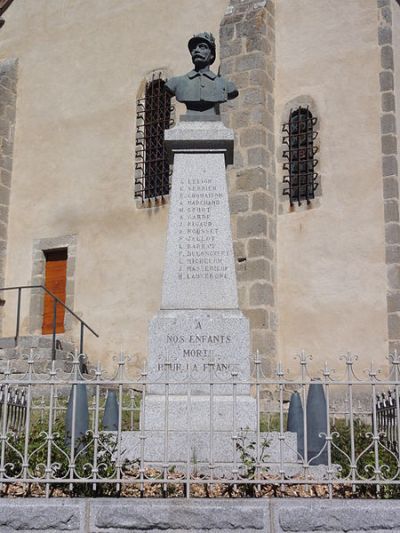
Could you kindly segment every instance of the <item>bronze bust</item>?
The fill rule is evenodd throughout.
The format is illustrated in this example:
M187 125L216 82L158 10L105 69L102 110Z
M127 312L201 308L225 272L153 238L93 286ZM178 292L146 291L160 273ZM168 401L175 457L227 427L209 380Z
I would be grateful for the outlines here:
M188 41L188 46L192 59L195 68L183 76L174 77L167 81L166 87L170 94L176 97L179 102L185 103L187 110L184 120L214 120L218 119L219 111L219 104L225 102L238 96L238 92L234 83L216 74L210 70L210 66L215 60L216 50L214 36L210 33L204 32L194 36Z

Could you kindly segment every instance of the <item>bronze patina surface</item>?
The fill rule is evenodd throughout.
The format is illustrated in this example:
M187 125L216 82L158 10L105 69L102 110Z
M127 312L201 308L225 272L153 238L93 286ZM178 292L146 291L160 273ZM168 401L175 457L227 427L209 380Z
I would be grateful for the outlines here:
M216 50L215 43L215 39L211 33L203 32L192 37L188 42L188 46L192 59L194 65L194 69L184 75L172 78L166 83L166 87L171 94L180 102L186 103L187 112L184 118L192 120L215 120L219 114L219 104L225 102L238 96L238 91L235 86L234 83L218 75L211 71L210 66L215 60Z

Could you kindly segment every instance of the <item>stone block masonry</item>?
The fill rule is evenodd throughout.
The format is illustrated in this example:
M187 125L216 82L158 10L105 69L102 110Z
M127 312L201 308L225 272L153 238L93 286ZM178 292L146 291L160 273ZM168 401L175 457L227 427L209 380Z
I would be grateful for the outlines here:
M354 533L373 532L387 533L400 530L400 515L398 511L399 506L397 500L337 500L329 501L315 498L251 499L160 499L150 498L146 500L122 498L121 499L99 498L52 499L36 498L10 499L2 498L0 502L0 533L9 533L13 532L28 533L33 531L48 532L68 531L78 533L113 533L151 531L155 532L176 531L202 532L206 531L221 532L239 531L243 533L253 533L257 531L268 533L298 533L327 532L338 533L350 531Z
M234 81L240 93L237 99L223 106L222 114L225 125L235 130L235 144L234 165L228 173L231 219L239 293L240 307L250 320L252 347L253 354L257 349L261 354L265 370L269 370L276 355L276 211L276 186L274 148L274 51L275 47L274 28L274 1L231 0L220 26L220 41L221 73Z
M385 234L386 263L387 267L387 314L389 349L391 353L396 349L400 351L400 235L398 165L397 130L399 126L396 122L396 104L400 106L400 102L396 103L395 80L395 68L399 68L395 63L394 58L392 25L393 21L392 10L394 6L391 0L377 0L378 14L378 43L380 50L381 70L379 74L379 83L381 94L381 146Z
M0 286L4 286L5 278L5 270L7 246L8 223L10 199L13 156L14 137L16 113L17 64L17 59L10 59L0 62ZM0 334L2 330L2 311L0 317Z

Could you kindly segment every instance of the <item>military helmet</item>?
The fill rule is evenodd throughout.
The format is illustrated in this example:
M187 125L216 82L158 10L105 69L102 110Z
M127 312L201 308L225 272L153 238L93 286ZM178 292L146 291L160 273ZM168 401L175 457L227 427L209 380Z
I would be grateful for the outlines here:
M201 32L201 33L194 35L188 42L188 46L190 53L194 47L200 42L206 42L210 47L213 53L214 58L211 63L211 64L215 61L216 51L215 39L212 33L206 32Z

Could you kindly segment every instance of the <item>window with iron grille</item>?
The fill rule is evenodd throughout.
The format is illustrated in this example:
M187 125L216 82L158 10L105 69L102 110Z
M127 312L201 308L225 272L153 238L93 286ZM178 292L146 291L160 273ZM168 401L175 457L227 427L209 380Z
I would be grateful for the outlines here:
M146 83L144 98L138 99L137 104L136 164L135 169L135 197L141 198L142 202L153 199L162 198L169 193L170 181L170 166L164 144L164 131L173 124L173 114L174 108L171 103L171 97L165 88L165 81L159 76Z
M300 206L303 200L309 203L314 198L316 190L318 186L318 173L314 172L318 161L315 156L319 148L313 144L318 134L315 128L317 121L308 108L299 106L296 110L291 110L289 117L289 121L283 125L283 142L286 147L283 152L283 157L285 161L283 165L284 174L283 179L284 186L283 190L283 194L289 196L290 206L296 203Z

